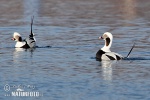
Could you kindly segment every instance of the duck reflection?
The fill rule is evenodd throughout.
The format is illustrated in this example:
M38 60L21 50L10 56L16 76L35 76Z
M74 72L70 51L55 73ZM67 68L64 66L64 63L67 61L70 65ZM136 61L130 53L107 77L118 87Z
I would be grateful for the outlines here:
M112 67L114 63L115 65L116 61L103 61L101 62L102 66L102 75L104 80L108 80L111 81L112 79L113 72L113 68Z
M15 51L13 53L13 61L16 63L22 63L20 62L22 57L26 57L25 56L23 56L27 54L27 56L32 57L33 55L34 50L35 52L35 48L23 49L25 48L15 48ZM28 51L30 54L28 55Z
M38 16L39 12L40 2L40 0L24 0L23 4L24 6L24 14L25 16L30 15L34 14L32 15L37 16Z
M125 0L123 4L124 4L123 7L123 12L124 10L123 16L124 14L124 19L131 20L132 20L137 16L136 11L137 13L136 8L137 3L136 0Z

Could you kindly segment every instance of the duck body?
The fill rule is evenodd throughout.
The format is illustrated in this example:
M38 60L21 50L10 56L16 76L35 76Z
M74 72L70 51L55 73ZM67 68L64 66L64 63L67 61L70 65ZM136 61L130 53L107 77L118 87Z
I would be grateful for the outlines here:
M14 32L12 40L16 41L16 43L15 47L18 48L27 48L25 49L29 48L33 48L36 47L36 40L34 36L34 33L32 31L33 20L34 16L31 20L31 32L28 38L27 38L23 40L21 36L18 32Z
M12 40L16 41L16 43L15 47L18 48L27 48L25 49L29 48L33 48L36 47L36 41L34 37L30 37L25 39L26 40L22 40L22 38L20 34L16 32L14 32L14 36L13 36Z
M96 54L96 59L101 61L104 60L119 60L123 59L123 55L122 57L120 54L113 52L110 51L110 48L112 44L113 37L111 33L110 32L106 32L102 35L104 36L99 37L99 39L104 39L105 40L105 44L104 47L99 50Z
M97 60L101 60L99 61L106 60L119 60L123 59L123 57L117 53L113 52L104 52L103 50L99 50L96 54L96 56Z
M29 47L29 48L33 48L36 47L36 39L33 37L28 36L30 37L25 39L26 43Z
M28 44L24 41L22 42L16 42L16 43L15 47L18 48L30 48Z

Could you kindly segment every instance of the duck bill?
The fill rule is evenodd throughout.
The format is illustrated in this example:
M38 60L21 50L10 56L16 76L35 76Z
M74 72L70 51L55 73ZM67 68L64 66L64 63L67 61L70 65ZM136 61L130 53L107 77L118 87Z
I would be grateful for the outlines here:
M101 37L100 35L99 39L103 39L102 35Z
M15 41L15 38L11 38L11 40Z

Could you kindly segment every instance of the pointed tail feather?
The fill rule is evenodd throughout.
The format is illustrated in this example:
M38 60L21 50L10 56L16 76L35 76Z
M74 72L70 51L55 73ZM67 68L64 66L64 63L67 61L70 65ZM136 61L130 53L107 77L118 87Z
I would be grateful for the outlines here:
M134 43L128 54L125 58L128 58L134 47L135 47L135 43Z
M32 16L31 21L31 32L30 37L33 37L34 35L32 31L33 22L34 18L34 16Z

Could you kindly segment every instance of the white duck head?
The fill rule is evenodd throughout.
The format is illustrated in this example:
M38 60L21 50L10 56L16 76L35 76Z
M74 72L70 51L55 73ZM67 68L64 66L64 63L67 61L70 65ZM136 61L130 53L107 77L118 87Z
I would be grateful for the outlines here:
M16 32L14 32L12 40L16 41L17 42L22 42L22 38L20 34Z
M113 37L111 33L110 32L106 32L100 37L98 38L100 39L104 39L105 40L105 44L103 48L100 49L103 50L105 52L112 52L110 50L111 44L112 46Z

